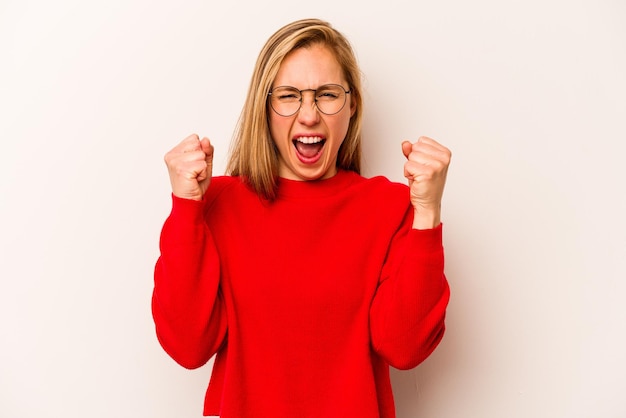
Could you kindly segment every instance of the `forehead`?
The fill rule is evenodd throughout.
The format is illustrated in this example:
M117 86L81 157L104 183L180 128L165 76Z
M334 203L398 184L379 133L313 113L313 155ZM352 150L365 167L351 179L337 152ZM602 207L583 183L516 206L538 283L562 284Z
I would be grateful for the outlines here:
M274 82L274 86L285 85L293 86L302 89L315 88L324 84L345 84L345 78L341 67L334 54L330 48L322 44L314 44L309 46L296 49L288 54L282 62Z

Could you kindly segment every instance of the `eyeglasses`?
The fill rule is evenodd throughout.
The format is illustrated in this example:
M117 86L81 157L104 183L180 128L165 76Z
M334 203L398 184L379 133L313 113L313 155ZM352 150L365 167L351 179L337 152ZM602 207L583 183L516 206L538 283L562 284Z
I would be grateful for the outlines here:
M320 112L327 115L333 115L341 111L345 105L347 94L351 93L351 90L346 90L343 86L335 84L327 84L314 89L309 89L299 90L294 87L288 86L280 86L273 89L268 93L272 109L278 114L282 116L287 117L294 115L300 110L303 100L303 93L309 91L313 93L315 105Z

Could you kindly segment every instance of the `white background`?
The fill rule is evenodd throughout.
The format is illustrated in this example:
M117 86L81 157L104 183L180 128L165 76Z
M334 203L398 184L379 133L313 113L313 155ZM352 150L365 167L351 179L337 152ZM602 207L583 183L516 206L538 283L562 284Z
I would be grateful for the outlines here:
M199 417L211 365L192 372L181 368L165 355L155 339L150 311L153 266L158 254L158 235L171 203L163 154L191 132L209 136L216 145L216 174L223 174L230 139L243 101L256 56L267 37L286 22L305 17L327 18L352 40L366 78L365 176L381 174L402 182L401 140L428 134L454 151L444 202L445 243L452 296L444 341L430 358L413 371L392 373L399 418L625 417L626 377L626 184L626 3L617 0L435 1L279 1L188 1L184 2L74 1L0 1L0 416L4 418L65 417Z

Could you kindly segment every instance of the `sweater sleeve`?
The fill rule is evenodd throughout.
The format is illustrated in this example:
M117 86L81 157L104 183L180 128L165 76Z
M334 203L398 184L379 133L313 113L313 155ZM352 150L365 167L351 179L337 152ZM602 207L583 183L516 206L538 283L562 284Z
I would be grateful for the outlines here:
M415 367L430 355L442 339L445 328L444 320L449 297L449 287L444 272L444 254L442 242L442 225L428 230L411 229L408 215L391 241L386 261L383 267L379 284L370 309L370 328L373 348L390 365L399 369L409 369Z
M163 226L160 239L160 255L156 263L154 275L154 286L152 298L152 313L159 342L167 353L178 363L184 367L192 369L204 365L217 351L225 339L227 330L226 315L222 296L219 285L220 270L218 254L212 235L204 220L204 202L182 199L172 195L172 211Z

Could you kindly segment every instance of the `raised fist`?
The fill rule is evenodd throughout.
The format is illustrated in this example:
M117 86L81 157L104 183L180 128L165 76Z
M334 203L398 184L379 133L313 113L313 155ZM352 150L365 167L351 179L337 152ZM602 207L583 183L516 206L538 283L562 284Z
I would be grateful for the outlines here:
M415 211L413 228L425 229L437 226L440 222L441 204L448 168L451 158L451 151L431 138L422 136L413 144L408 141L402 142L402 150L407 160L404 166L404 176L408 179L410 190L410 199Z
M168 168L171 185L173 194L177 197L194 200L202 200L204 194L210 183L212 175L212 165L214 149L208 138L199 139L198 135L192 134L186 138L167 153L164 158L166 164Z

